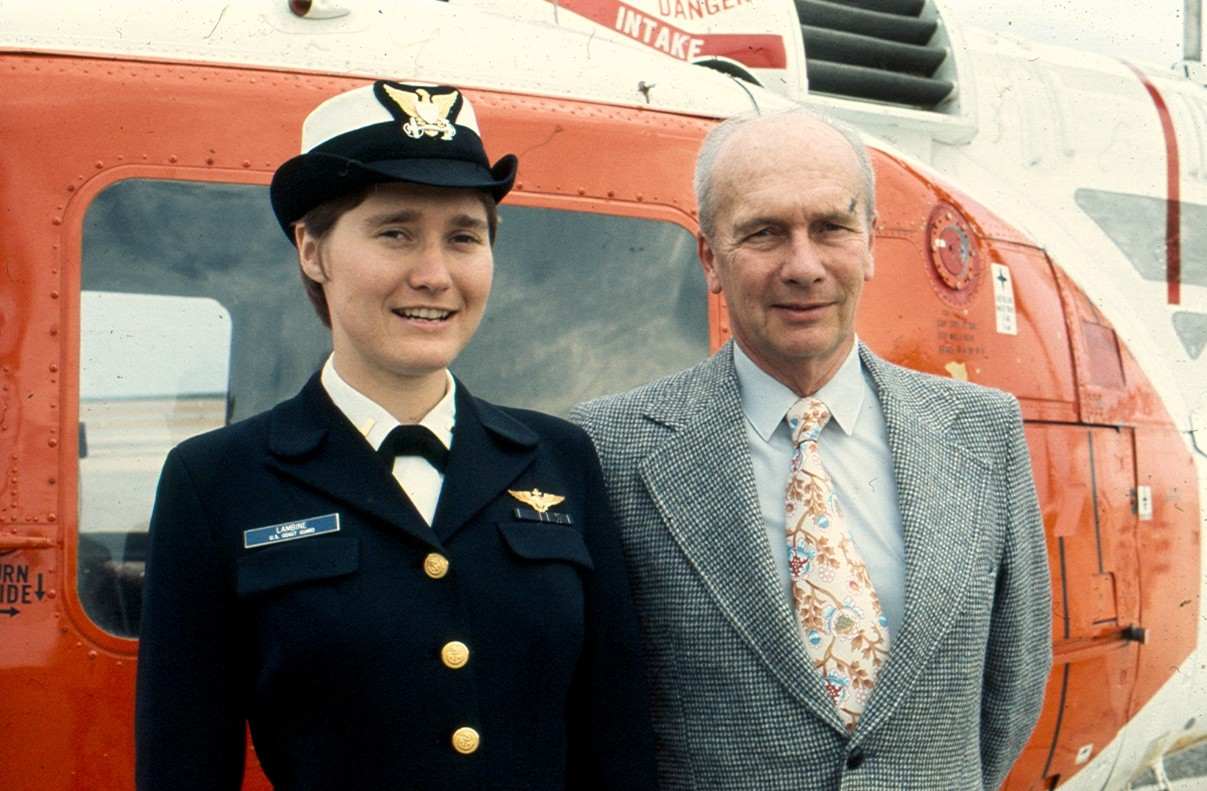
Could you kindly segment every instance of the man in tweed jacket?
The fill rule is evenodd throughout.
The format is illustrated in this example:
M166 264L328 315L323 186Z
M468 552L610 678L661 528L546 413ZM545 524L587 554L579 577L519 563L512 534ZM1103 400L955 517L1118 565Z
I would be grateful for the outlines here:
M804 108L775 115L738 117L718 126L704 143L695 175L701 222L698 249L710 290L725 295L734 338L705 363L635 390L578 406L573 414L596 442L623 540L646 641L663 789L841 789L950 791L998 788L1036 724L1051 659L1050 586L1044 536L1017 401L1006 393L902 369L878 358L854 336L854 316L863 283L873 275L874 182L868 153L854 133ZM856 726L846 728L807 652L786 579L783 496L791 451L783 409L804 395L817 395L835 415L820 435L821 454L885 610L891 639L889 655Z

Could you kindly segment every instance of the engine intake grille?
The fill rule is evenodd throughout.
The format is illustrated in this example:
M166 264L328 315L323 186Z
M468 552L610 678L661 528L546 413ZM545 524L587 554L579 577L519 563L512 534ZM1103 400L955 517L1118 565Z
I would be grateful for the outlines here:
M950 57L950 48L932 3L927 0L795 0L803 35L810 92L929 109L934 109L955 93L955 83L943 75L943 67Z

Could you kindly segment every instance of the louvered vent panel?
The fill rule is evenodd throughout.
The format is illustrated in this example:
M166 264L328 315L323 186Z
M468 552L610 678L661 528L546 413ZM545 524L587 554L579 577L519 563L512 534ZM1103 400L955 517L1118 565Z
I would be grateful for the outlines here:
M954 92L956 84L938 74L949 55L949 49L933 8L927 0L795 0L804 39L810 92L930 109L934 109Z

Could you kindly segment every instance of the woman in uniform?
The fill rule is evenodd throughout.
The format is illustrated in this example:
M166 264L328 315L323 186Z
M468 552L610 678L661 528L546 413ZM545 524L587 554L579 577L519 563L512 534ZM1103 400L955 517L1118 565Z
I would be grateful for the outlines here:
M334 97L318 107L304 123L303 152L276 171L271 188L272 208L295 246L306 290L332 336L332 355L298 395L263 414L183 443L166 457L151 521L137 687L136 730L138 789L240 789L248 727L260 765L276 789L653 789L652 745L635 617L595 454L585 434L565 421L535 412L499 407L473 397L447 370L481 322L491 284L497 205L514 183L517 160L511 154L490 165L469 102L456 88L380 82Z

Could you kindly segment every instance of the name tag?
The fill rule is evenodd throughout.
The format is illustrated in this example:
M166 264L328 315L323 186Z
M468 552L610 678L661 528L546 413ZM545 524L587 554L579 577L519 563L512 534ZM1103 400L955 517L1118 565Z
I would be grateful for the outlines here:
M533 509L519 508L514 508L514 514L517 519L528 521L532 521L563 525L572 525L571 515L567 514L550 511L539 512Z
M339 515L336 513L323 516L309 518L304 520L257 528L244 531L244 547L248 549L280 542L315 536L339 531Z

